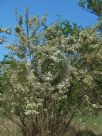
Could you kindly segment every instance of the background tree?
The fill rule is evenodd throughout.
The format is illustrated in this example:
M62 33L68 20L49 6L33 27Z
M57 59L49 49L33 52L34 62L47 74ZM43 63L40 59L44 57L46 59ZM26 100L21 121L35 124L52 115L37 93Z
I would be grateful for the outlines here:
M102 15L102 0L80 0L79 3L79 4L82 8L86 9L95 14L99 17L101 17Z
M85 9L90 12L95 14L98 18L98 20L100 24L98 25L100 25L98 30L102 33L102 0L79 0L79 6L83 8L84 9Z

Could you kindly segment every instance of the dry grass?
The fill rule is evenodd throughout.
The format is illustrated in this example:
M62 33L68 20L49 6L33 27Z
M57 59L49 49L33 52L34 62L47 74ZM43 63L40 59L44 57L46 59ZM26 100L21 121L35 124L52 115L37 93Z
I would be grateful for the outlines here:
M17 125L11 122L10 120L0 119L0 136L21 136L20 130L17 126Z

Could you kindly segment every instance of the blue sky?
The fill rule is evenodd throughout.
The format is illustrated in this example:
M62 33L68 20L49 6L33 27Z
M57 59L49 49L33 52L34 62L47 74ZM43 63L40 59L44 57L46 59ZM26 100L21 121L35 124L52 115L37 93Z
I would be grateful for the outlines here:
M14 28L16 24L15 13L15 9L18 8L20 13L22 14L24 13L24 9L25 7L29 7L30 8L30 12L31 16L34 15L42 15L47 12L48 14L48 23L52 23L57 17L57 16L60 12L62 20L63 19L66 19L70 21L72 23L76 23L81 26L85 27L86 26L94 25L96 23L97 17L94 15L82 9L78 6L78 0L0 0L0 26L6 27L8 26ZM2 59L4 55L8 52L6 48L5 50L5 45L0 45L0 59ZM9 40L9 37L8 38Z

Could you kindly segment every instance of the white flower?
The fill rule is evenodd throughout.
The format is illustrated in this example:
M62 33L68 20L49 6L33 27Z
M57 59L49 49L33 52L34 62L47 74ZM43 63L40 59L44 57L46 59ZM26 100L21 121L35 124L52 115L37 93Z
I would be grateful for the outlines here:
M94 108L97 108L97 104L92 104L93 109Z

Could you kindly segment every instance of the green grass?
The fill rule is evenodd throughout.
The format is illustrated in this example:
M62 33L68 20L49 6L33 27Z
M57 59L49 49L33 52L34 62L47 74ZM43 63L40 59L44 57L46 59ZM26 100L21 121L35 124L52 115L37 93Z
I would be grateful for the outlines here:
M82 128L86 128L91 130L97 134L102 134L102 112L97 115L89 115L77 116L75 120L75 122L76 122L80 125L81 125Z

